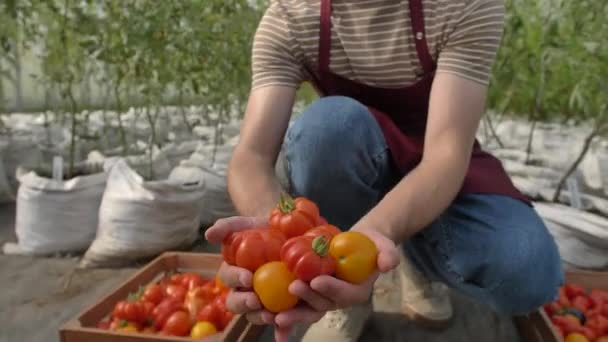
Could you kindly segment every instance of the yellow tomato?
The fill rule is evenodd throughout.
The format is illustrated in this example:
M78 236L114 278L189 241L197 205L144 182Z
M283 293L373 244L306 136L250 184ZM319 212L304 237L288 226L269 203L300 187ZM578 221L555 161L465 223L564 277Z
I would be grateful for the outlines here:
M563 316L572 322L580 325L581 322L580 322L579 318L571 314L567 314Z
M117 328L116 331L121 332L127 332L129 333L134 332L138 332L138 328L133 324L132 323L128 323L127 325Z
M565 342L589 342L589 340L583 335L579 333L571 333L566 337Z
M377 261L378 251L374 242L364 234L356 231L347 231L339 234L333 237L330 244L329 253L336 261L336 277L345 281L355 284L360 284L367 280L377 269Z
M191 330L190 338L199 339L218 333L216 328L212 323L205 321L200 321L195 324Z
M278 313L289 309L295 306L298 301L298 297L291 294L288 290L289 286L297 277L289 270L284 262L278 261L273 261L265 264L258 268L254 274L253 279L253 287L261 302L267 310L274 313Z

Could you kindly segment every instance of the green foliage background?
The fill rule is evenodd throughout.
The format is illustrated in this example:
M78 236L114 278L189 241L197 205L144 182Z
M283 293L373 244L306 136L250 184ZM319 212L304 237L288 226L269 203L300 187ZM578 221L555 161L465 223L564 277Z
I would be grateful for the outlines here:
M204 104L222 120L232 115L242 115L250 84L250 54L252 39L258 23L267 5L267 0L181 0L177 1L137 0L3 0L0 4L0 76L12 82L16 76L11 72L22 51L34 48L43 68L35 81L60 94L60 103L47 106L64 115L62 121L69 124L74 136L87 136L82 130L84 118L77 113L92 106L86 90L86 84L99 84L104 93L101 108L122 110L134 105L147 107L146 116L152 126L155 122L155 107L166 104L186 105ZM540 121L554 121L591 124L594 128L592 137L604 135L608 126L608 20L608 2L595 0L566 1L562 0L506 0L507 18L503 42L495 63L488 101L488 109L495 113L524 117L534 123ZM311 102L316 96L310 87L306 86L299 91L299 100ZM119 114L118 123L123 146L127 146ZM2 81L0 82L0 101L3 97ZM202 119L208 121L207 113L201 113ZM188 127L192 124L184 117L184 122ZM530 135L531 142L534 129L533 123Z

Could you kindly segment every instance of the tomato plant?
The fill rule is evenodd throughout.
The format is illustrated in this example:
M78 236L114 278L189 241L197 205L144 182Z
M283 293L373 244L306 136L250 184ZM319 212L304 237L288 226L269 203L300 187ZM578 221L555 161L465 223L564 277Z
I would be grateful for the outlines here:
M290 284L298 278L290 271L285 263L280 261L273 261L265 264L258 268L254 274L253 281L253 287L255 292L258 296L263 306L269 311L275 313L287 310L294 307L298 302L298 297L291 294L288 289Z
M336 261L336 274L337 278L356 284L361 283L367 280L377 268L377 259L378 251L374 242L364 234L356 231L349 231L338 234L331 240L329 253Z
M263 227L230 234L225 239L222 244L222 254L225 261L229 264L245 268L253 272L259 267L267 262L280 260L280 254L281 248L286 239L283 233L277 229L267 228Z
M301 197L294 199L287 195L283 195L278 205L270 212L269 223L271 227L281 230L287 238L298 236L303 234L307 231L316 226L320 221L319 209L315 203L305 198Z
M303 281L308 282L320 275L331 275L335 272L336 266L336 262L332 257L328 255L329 245L329 239L324 235L319 235L315 237L309 236L299 236L289 239L283 246L281 253L281 260L285 262L290 271Z

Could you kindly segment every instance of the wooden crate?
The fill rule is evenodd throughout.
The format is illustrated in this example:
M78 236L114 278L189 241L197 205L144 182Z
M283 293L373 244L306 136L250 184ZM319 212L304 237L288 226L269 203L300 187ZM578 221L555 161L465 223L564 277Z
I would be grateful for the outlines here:
M517 317L513 320L525 342L564 342L560 335L553 327L548 316L542 308L526 316ZM587 290L594 288L608 290L608 272L596 272L572 269L565 272L565 280L567 284L577 284L582 286Z
M96 324L112 311L115 303L127 297L130 292L137 291L140 285L146 285L156 280L164 273L171 270L196 271L208 278L214 277L222 261L221 256L217 254L197 253L167 252L158 257L140 270L111 293L85 310L76 317L65 324L59 331L61 342L162 342L195 341L194 339L182 337L172 337L142 334L133 334L116 332L95 328ZM243 315L236 315L224 331L209 337L203 340L209 342L249 342L256 341L264 328L250 324Z

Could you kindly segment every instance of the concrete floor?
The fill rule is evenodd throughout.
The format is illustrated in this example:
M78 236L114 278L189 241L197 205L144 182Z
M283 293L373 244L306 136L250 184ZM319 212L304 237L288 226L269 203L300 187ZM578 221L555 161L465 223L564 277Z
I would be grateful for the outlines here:
M79 258L37 258L18 256L0 255L0 342L48 342L59 341L58 328L65 322L101 296L109 292L133 273L136 268L82 270L75 270ZM386 291L376 298L376 312L360 341L371 342L389 341L428 342L444 341L457 342L514 342L520 339L510 318L496 315L480 304L454 294L453 298L455 317L450 327L442 332L433 332L419 329L406 321L398 314L400 300L391 277L387 276L380 280ZM0 245L9 241L15 241L14 230L14 205L0 205ZM272 341L272 331L268 328L259 341Z

